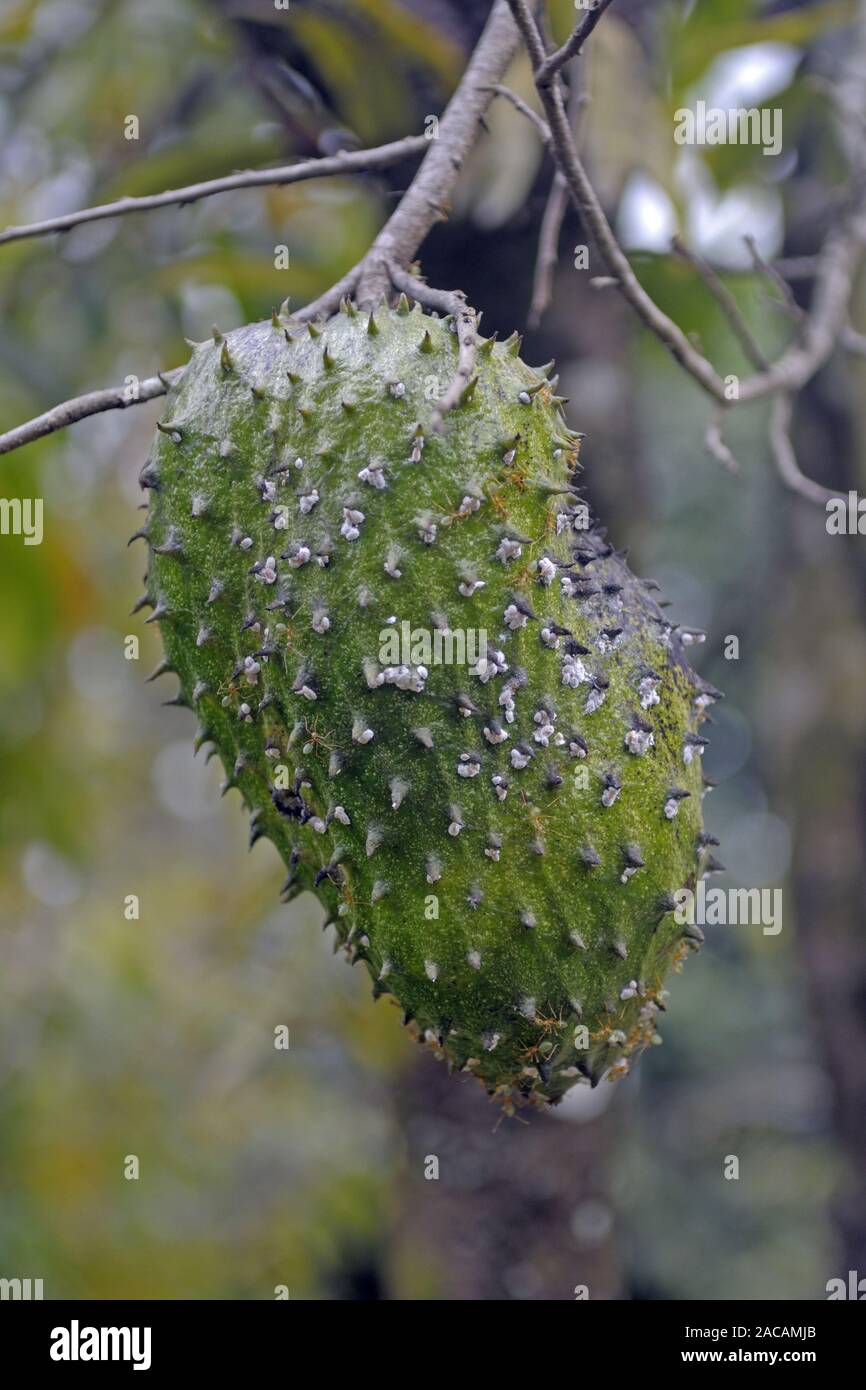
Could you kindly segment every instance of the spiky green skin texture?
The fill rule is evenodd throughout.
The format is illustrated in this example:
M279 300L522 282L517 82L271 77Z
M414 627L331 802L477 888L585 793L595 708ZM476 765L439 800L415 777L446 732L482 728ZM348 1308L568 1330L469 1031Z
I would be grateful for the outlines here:
M494 1092L556 1102L575 1081L624 1071L628 1055L652 1040L662 980L690 944L672 914L672 893L694 883L700 852L701 774L697 730L707 695L649 590L581 513L575 481L577 437L568 430L550 384L518 358L519 341L481 345L475 389L433 430L434 401L457 367L457 343L448 323L432 315L381 308L374 318L346 309L313 334L291 321L254 324L199 347L169 399L142 483L150 489L148 591L181 692L253 813L253 837L269 836L289 868L286 896L311 888L319 896L350 959L366 962L377 992L393 994L417 1033ZM406 690L382 650L383 633L442 628L443 616L452 631L487 632L492 667L411 661Z

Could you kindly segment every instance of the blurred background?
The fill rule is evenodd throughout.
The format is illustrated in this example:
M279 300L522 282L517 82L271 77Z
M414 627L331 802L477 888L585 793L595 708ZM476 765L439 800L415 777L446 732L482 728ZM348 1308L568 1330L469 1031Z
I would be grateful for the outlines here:
M171 682L144 683L160 656L158 634L128 611L141 589L137 478L161 405L101 415L2 459L2 495L45 498L45 543L0 538L0 1276L43 1278L46 1298L144 1298L357 1299L571 1299L578 1284L597 1299L824 1299L827 1279L866 1271L866 854L866 578L862 537L827 535L824 512L783 490L768 455L763 406L733 415L726 436L743 469L735 479L703 451L707 402L615 297L574 267L575 247L589 240L569 213L562 228L552 307L523 345L530 363L557 356L572 425L585 431L586 494L637 571L661 582L675 619L709 632L694 664L728 696L716 706L705 770L719 785L705 805L727 873L713 885L783 888L784 930L718 927L673 987L663 1040L623 1083L576 1089L555 1113L502 1120L470 1077L454 1078L409 1041L390 1002L371 1003L368 977L334 958L314 899L279 906L280 864L267 841L251 852L239 797L219 798L217 764L193 759L193 715L164 705ZM284 10L267 0L7 0L0 8L0 225L291 158L418 133L448 97L490 7L484 0L295 0ZM776 351L794 329L770 280L754 273L744 234L769 258L813 256L847 188L846 148L835 99L855 6L845 2L615 0L581 59L583 154L643 281L724 372L747 372L741 350L693 267L667 252L675 230L720 269L766 351ZM0 248L0 426L7 428L70 395L182 363L193 340L316 296L358 259L411 176L412 165L384 175L238 193ZM421 256L430 283L465 289L489 332L526 327L538 233L552 174L532 125L500 100L458 190L451 222L434 233ZM864 363L835 356L798 400L794 437L805 472L842 492L866 488ZM673 112L700 97L717 106L767 105L784 111L784 154L769 160L753 145L682 149L673 142ZM571 0L549 5L551 29L563 37L575 18ZM529 64L520 59L507 81L531 100ZM289 269L274 269L276 246L289 247ZM125 659L127 636L139 637L140 659ZM127 116L138 116L139 139L124 138Z

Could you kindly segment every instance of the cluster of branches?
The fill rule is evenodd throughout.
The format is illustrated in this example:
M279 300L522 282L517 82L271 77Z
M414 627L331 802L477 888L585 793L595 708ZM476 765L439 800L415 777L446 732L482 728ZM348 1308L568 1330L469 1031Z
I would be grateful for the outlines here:
M751 242L754 263L773 283L794 327L791 341L774 361L768 360L742 316L734 298L712 267L678 240L671 249L691 263L717 301L755 370L731 392L729 382L643 288L615 235L579 153L573 125L582 105L574 62L612 0L600 0L582 13L565 44L552 46L530 0L495 0L488 21L433 139L416 135L372 149L346 152L276 168L247 171L146 197L133 197L0 232L0 243L64 232L78 225L171 205L183 205L229 190L287 184L318 177L374 172L410 158L424 156L406 192L362 259L323 295L290 316L299 323L329 316L346 296L371 307L395 292L406 293L431 309L453 316L459 344L458 370L438 406L439 419L460 400L474 372L477 316L462 292L433 289L418 276L414 257L435 223L447 217L451 195L466 158L481 133L486 108L497 95L509 100L534 124L554 163L554 177L540 235L531 314L537 321L549 302L559 233L567 204L573 204L608 273L593 280L595 287L615 289L709 399L711 410L705 438L709 451L727 467L737 468L723 437L722 422L732 407L762 399L771 400L770 443L782 479L794 491L821 505L834 494L802 474L791 439L793 400L838 348L866 356L866 338L851 327L850 308L856 277L866 252L866 162L860 152L866 119L866 0L859 0L855 42L840 89L846 102L846 121L859 137L848 141L852 172L850 194L816 256L804 266L767 265ZM165 393L184 368L176 368L140 382L132 400L128 386L99 390L71 399L0 436L2 454L93 414L153 399ZM529 55L543 117L501 82L522 41ZM808 310L800 309L786 276L811 275L813 283ZM571 71L571 101L562 79Z

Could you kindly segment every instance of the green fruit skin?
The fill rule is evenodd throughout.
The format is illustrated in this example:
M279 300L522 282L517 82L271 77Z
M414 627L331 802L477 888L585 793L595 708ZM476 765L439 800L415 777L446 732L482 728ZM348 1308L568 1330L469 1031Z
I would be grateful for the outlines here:
M325 906L349 960L366 962L376 992L393 995L418 1036L503 1099L557 1101L576 1081L619 1075L654 1034L664 978L694 944L675 921L671 894L694 885L700 866L701 741L695 739L709 689L686 665L679 634L598 529L585 526L575 482L579 438L568 429L550 383L519 358L519 340L481 342L474 385L437 433L433 405L456 368L457 344L448 320L381 307L373 320L348 306L316 332L275 318L197 347L168 404L141 481L149 490L147 587L181 694L253 813L253 838L270 837L289 869L285 897L312 888ZM384 632L433 628L443 613L452 630L483 632L508 666L486 682L466 664L429 663L419 692L376 682ZM512 723L499 698L517 676ZM577 658L576 685L563 684L563 662ZM518 743L532 750L525 768L511 766ZM345 509L364 515L354 540ZM504 800L492 777L508 779Z

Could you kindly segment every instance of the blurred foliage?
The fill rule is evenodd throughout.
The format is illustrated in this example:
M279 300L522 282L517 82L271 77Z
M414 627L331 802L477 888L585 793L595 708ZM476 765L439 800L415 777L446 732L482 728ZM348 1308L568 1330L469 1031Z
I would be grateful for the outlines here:
M126 548L157 405L94 419L3 460L4 496L44 497L47 535L40 548L0 539L0 860L4 905L0 961L0 1275L44 1277L48 1297L268 1297L283 1283L294 1297L375 1297L407 1146L391 1097L413 1054L389 1003L371 1004L367 980L332 958L315 903L276 904L281 869L266 843L246 858L246 819L234 797L219 801L217 767L192 758L192 716L160 704L174 692L143 681L160 656L156 636L128 611L140 589L141 553ZM286 158L326 128L344 126L371 143L421 128L460 68L463 32L436 22L436 7L375 0L356 5L197 4L192 0L21 0L0 14L0 222L6 224ZM841 1168L792 939L722 932L675 985L666 1041L615 1094L629 1136L614 1168L627 1289L646 1297L819 1297L832 1269L833 1236L826 1203ZM762 665L721 661L720 634L740 632L755 651L772 639L753 597L776 583L784 561L783 501L766 462L760 409L734 422L730 440L748 475L737 487L701 454L705 405L657 346L638 337L618 367L577 343L581 314L567 290L549 326L565 340L564 372L575 424L587 430L588 485L641 570L661 579L679 617L715 634L700 669L729 693L717 719L719 785L710 825L735 847L732 868L760 886L784 881L791 856L781 810L771 813L763 752L785 700L767 700ZM1 248L0 394L4 426L81 390L184 361L185 341L262 316L289 294L299 302L322 291L360 256L394 200L375 182L357 179L237 194ZM615 201L636 168L653 175L683 213L670 120L719 54L750 42L832 43L852 6L816 3L766 15L750 0L653 6L653 42L613 13L602 22L586 62L591 100L583 139L606 198ZM459 218L507 243L543 164L531 126L499 102L455 201ZM727 372L746 370L739 346L703 286L683 263L650 256L638 262L650 290ZM321 101L286 125L249 65L250 25L322 87ZM791 137L810 139L829 182L841 170L825 101L798 72L782 99ZM742 274L729 283L768 351L788 333L758 277ZM769 174L750 149L709 151L708 166L721 187ZM436 1282L419 1248L396 1294L436 1296ZM518 317L530 291L531 259L524 256L512 297L490 311ZM617 453L617 430L629 409L637 413L639 465ZM750 1181L724 1182L721 1161L735 1151ZM573 18L573 4L557 0L550 17L560 33ZM530 69L521 58L509 80L529 97ZM578 1096L562 1124L593 1122ZM290 270L274 269L274 246L290 246ZM140 117L140 140L122 138L129 113ZM140 1180L124 1179L125 1156L139 1156ZM290 1027L290 1050L274 1049L274 1028ZM140 896L140 921L124 917L127 895ZM141 639L139 660L123 659L128 634ZM751 817L754 855L737 830Z
M822 0L818 4L796 6L770 14L751 0L709 0L711 2L668 7L669 23L663 36L674 78L671 89L675 105L704 73L714 58L724 52L751 44L776 43L805 44L828 31L850 23L855 13L855 0Z

